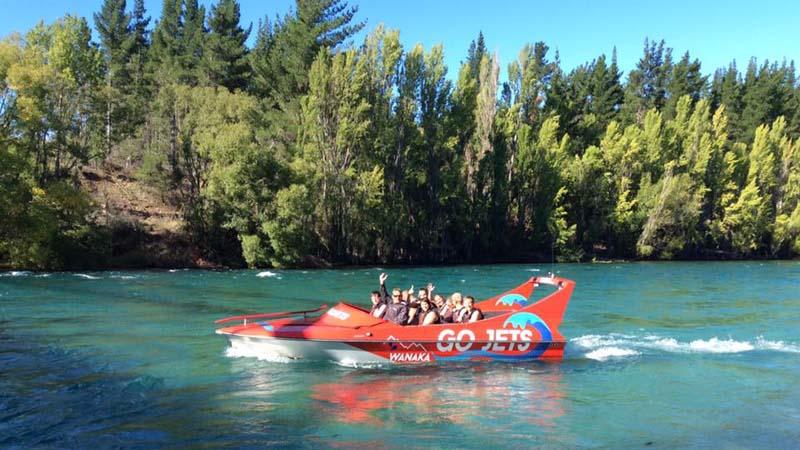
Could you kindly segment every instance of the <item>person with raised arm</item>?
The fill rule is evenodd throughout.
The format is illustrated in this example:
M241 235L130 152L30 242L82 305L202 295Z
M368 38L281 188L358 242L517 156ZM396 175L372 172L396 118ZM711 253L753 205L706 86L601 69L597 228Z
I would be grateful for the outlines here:
M386 310L383 316L384 320L390 321L404 326L408 320L408 308L401 300L401 290L398 288L393 288L391 297L391 301L387 305ZM385 293L385 282L388 277L386 274L381 274L382 289Z
M372 310L371 308L370 314L377 318L382 318L386 311L389 301L388 294L385 285L385 281L388 276L384 273L381 273L379 277L380 287L380 291L372 291L371 296Z

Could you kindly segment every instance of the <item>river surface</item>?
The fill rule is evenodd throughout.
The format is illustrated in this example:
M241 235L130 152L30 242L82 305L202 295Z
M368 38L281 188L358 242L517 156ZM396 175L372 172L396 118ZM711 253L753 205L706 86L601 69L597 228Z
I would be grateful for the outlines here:
M550 271L578 282L560 331L569 339L563 363L460 363L422 366L351 368L327 362L291 362L230 353L223 337L215 335L213 320L233 315L311 308L342 299L366 306L381 267L320 271L144 271L57 273L0 272L0 448L257 448L280 447L321 448L711 448L800 448L800 262L740 262L734 263L647 263L576 265L509 265L390 269L389 286L435 282L438 292L462 291L483 299Z

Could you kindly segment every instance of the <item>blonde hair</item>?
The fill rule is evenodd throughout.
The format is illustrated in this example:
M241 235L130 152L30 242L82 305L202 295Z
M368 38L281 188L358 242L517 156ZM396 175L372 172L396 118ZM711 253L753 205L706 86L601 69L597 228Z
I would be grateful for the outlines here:
M455 293L453 293L451 297L452 301L457 305L461 305L463 300L462 301L462 297L461 293L457 292Z

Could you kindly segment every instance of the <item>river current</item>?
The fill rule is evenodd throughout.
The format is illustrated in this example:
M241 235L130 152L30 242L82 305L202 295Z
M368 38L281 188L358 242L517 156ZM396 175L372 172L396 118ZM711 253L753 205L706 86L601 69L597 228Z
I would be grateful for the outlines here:
M0 272L0 448L255 448L276 447L323 448L757 448L800 448L800 262L734 262L728 263L629 263L566 265L544 264L291 271L135 271L63 273ZM550 271L578 282L560 330L569 339L563 363L461 363L413 366L344 367L328 362L298 362L230 352L223 337L215 335L213 320L234 315L312 308L341 299L366 306L381 270L390 274L388 286L434 283L438 292L460 291L483 299Z

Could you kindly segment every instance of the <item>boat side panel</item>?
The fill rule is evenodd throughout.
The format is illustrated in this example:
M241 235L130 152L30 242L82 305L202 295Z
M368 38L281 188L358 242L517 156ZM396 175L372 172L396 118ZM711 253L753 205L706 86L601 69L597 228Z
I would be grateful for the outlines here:
M295 359L330 360L345 363L363 364L370 363L421 363L441 361L490 360L520 361L537 359L562 360L565 342L503 341L476 341L467 333L443 340L430 342L391 340L387 341L349 341L343 342L277 338L262 336L247 336L239 334L227 334L232 347L243 350L243 354L270 357L283 357Z

